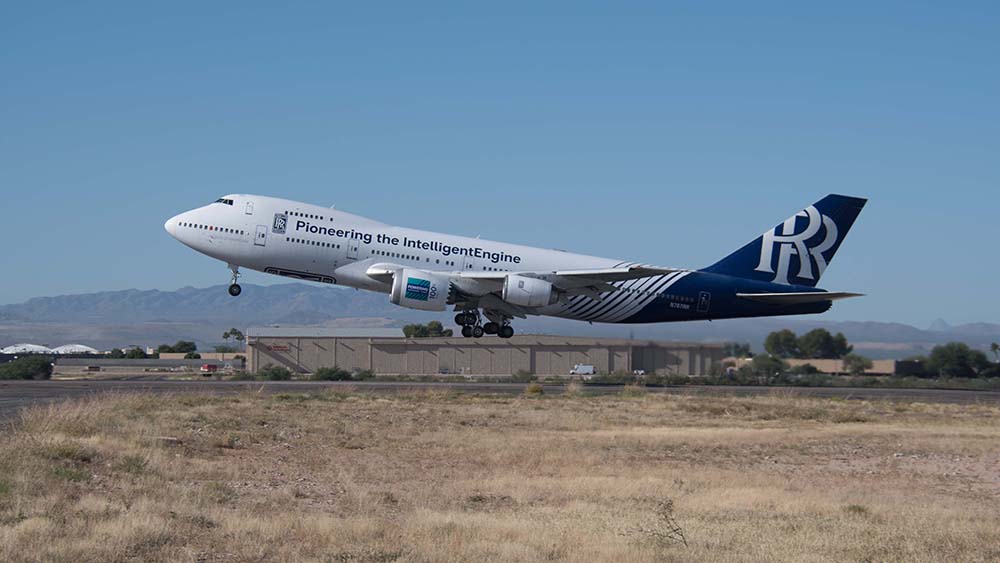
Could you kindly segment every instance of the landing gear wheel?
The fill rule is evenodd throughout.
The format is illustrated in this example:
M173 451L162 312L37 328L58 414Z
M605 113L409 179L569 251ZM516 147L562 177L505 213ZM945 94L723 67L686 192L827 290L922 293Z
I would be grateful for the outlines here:
M466 325L461 328L461 333L463 337L469 338L473 336L473 327L469 326L470 325Z
M485 334L497 334L501 327L495 322L488 322L483 325L483 330Z
M506 339L511 338L514 334L514 329L509 325L505 325L499 328L498 337Z
M470 312L464 312L456 314L455 319L456 324L462 326L472 326L478 323L478 317L476 313Z
M242 290L241 286L237 283L240 276L239 270L239 266L234 264L229 264L229 267L232 273L231 284L228 289L228 293L232 296L235 297L240 295Z
M471 327L471 332L473 337L476 338L481 338L484 334L484 330L482 326L478 326ZM464 333L464 328L463 331Z

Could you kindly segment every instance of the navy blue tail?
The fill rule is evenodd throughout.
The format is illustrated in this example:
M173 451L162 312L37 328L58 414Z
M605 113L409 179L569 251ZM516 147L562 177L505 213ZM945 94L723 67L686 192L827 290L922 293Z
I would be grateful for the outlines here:
M831 194L796 214L738 250L702 271L762 281L792 285L815 286L844 239L867 200L862 198Z

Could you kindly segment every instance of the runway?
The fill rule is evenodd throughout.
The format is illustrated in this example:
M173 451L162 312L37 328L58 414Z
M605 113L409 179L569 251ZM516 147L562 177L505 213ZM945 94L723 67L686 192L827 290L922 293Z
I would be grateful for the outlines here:
M256 382L207 380L201 381L143 380L0 381L0 419L10 417L20 407L111 392L177 393L204 392L222 395L251 391L267 393L303 393L339 389L372 393L400 393L427 390L442 390L456 393L517 395L523 393L527 384L512 383L438 382L319 382L297 381ZM764 395L780 389L782 393L812 397L837 397L846 399L965 404L971 403L1000 405L1000 391L982 391L907 389L720 386L675 386L671 387L648 387L649 392L682 395L702 395L735 396ZM596 394L613 394L621 391L622 386L587 386L586 391ZM559 394L565 389L562 385L543 385L545 394Z

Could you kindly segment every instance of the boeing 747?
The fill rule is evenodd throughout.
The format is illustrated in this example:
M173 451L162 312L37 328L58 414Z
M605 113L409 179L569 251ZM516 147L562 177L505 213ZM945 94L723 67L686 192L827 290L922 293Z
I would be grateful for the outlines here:
M385 293L392 304L419 310L442 311L453 308L463 336L477 338L489 333L508 339L514 334L511 319L542 315L605 323L648 323L822 313L836 300L861 294L828 291L815 287L867 200L833 194L795 214L720 261L700 269L671 268L399 227L334 209L271 197L233 194L171 218L164 224L167 232L188 247L226 263L233 274L229 292L234 297L242 293L238 280L241 267L276 275Z

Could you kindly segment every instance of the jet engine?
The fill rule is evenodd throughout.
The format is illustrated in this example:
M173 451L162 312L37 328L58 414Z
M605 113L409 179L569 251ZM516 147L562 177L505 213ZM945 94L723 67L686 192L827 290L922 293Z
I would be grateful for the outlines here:
M406 268L402 268L394 273L390 301L394 304L409 308L430 311L442 311L446 309L449 294L450 282L448 277L426 271Z
M540 307L555 303L558 299L558 293L554 291L552 283L539 279L512 274L505 277L502 293L502 299L506 302L524 307Z

